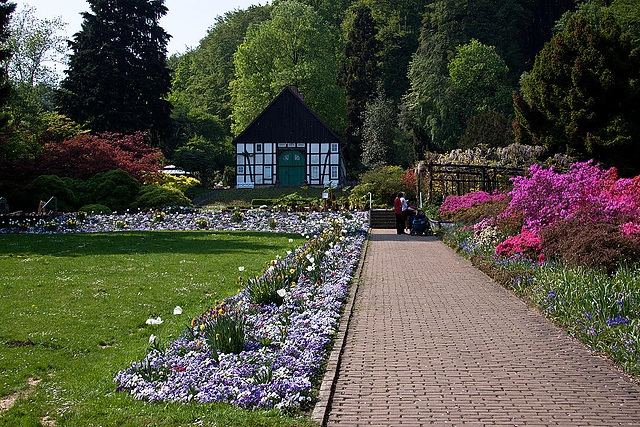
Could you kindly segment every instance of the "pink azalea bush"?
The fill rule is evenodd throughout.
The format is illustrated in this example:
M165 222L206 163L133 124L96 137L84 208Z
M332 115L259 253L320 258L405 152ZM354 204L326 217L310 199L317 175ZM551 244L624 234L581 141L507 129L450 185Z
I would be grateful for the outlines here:
M621 218L634 219L639 218L640 198L640 177L629 179L618 179L615 167L604 171L590 161L583 163L575 163L567 173L556 173L553 168L545 169L537 165L529 167L529 176L521 176L513 179L514 189L508 194L512 197L504 216L519 212L523 214L525 229L538 230L559 220L579 215L595 221L612 220Z
M500 256L507 257L522 253L530 259L534 259L543 260L540 257L540 252L542 248L542 241L539 235L533 231L524 230L523 232L515 236L510 237L498 245L495 250L495 254Z

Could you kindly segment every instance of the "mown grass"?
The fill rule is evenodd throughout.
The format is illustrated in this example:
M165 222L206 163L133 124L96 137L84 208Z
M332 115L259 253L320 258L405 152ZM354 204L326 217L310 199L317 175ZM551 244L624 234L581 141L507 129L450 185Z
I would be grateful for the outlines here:
M266 261L284 253L303 239L298 235L263 233L194 232L134 232L103 234L33 235L0 235L0 398L21 393L23 397L10 409L0 413L0 425L38 425L45 420L55 420L56 425L144 426L221 425L313 425L309 420L284 416L278 412L247 411L225 405L177 404L152 404L133 400L128 394L115 392L114 374L145 356L152 332L166 342L178 336L193 316L200 314L215 301L235 293L239 266L259 272ZM164 321L159 327L144 324L149 317L159 317ZM182 307L185 314L173 316L174 306ZM36 386L27 386L29 379L41 380Z

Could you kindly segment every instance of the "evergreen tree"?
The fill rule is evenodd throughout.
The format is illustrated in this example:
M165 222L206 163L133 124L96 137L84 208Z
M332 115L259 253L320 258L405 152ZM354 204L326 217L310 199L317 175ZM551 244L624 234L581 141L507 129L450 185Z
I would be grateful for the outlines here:
M553 37L536 58L534 68L523 81L522 92L514 96L516 114L515 139L522 144L547 145L552 153L563 153L586 160L592 158L609 166L617 166L622 174L637 173L640 168L640 115L640 48L633 49L628 39L622 32L612 13L606 13L592 21L580 13L570 18L564 30Z
M354 135L362 126L364 112L368 101L371 100L376 90L376 85L380 75L377 63L380 43L376 38L378 32L370 10L367 6L361 5L355 11L355 16L348 33L338 74L338 82L346 91L347 115L351 125L346 129L345 133L349 142L349 148L353 157L359 157L359 144Z
M0 0L0 45L5 45L9 37L9 27L10 17L16 7L15 3L8 3L7 0ZM5 67L0 67L0 109L4 106L10 93L11 89L9 85L7 71ZM3 47L0 51L0 63L5 63L10 58L11 54L10 50ZM0 128L4 127L7 121L6 117L0 115Z
M84 12L82 27L70 44L72 52L66 77L62 82L58 100L61 111L77 122L86 123L94 131L106 131L122 133L132 133L140 130L149 131L155 143L167 136L169 130L171 106L165 99L171 84L170 74L166 64L166 48L170 37L159 25L157 21L168 12L163 0L88 0L92 12Z

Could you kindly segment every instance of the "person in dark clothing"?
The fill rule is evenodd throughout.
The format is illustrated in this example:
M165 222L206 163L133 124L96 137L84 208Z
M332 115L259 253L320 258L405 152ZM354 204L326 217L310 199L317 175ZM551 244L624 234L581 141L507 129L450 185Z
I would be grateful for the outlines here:
M397 196L394 201L394 210L396 218L396 224L397 234L405 234L404 230L405 226L405 222L402 213L402 198L404 198L404 193L400 192Z

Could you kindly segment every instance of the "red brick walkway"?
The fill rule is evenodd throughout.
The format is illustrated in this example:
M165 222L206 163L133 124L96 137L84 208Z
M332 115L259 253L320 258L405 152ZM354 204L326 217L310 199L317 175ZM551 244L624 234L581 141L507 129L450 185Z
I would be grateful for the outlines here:
M327 424L392 426L401 425L533 425L597 426L640 425L640 386L631 383L605 361L589 352L512 294L494 282L433 237L397 236L395 230L376 230L372 232L363 270L363 280L358 291Z

